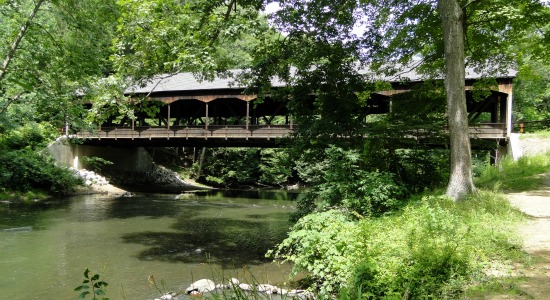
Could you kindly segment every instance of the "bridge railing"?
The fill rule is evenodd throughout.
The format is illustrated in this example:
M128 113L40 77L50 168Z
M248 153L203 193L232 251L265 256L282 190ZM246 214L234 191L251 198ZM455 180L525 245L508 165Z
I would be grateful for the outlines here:
M469 125L470 131L470 138L487 139L502 139L507 137L506 123L480 123L476 124Z
M246 125L209 125L208 127L202 126L171 126L170 128L164 127L144 127L138 126L133 128L127 127L103 127L94 131L85 131L76 133L76 138L103 139L130 139L187 138L202 138L206 139L211 138L225 139L232 138L241 138L245 139L252 138L260 138L264 139L279 138L290 135L293 131L290 125L249 125L248 130Z
M74 136L78 138L95 139L168 139L172 138L185 139L263 139L280 138L290 136L293 132L296 125L292 127L289 125L249 125L248 128L244 125L209 125L208 127L202 126L171 126L170 128L164 127L134 127L133 129L129 127L103 127L94 131L89 131L79 132ZM506 123L482 123L470 125L470 137L480 139L502 139L507 137L506 128Z

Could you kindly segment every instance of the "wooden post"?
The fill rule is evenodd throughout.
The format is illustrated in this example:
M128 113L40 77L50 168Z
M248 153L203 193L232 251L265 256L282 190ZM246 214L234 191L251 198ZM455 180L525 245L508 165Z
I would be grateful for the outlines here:
M521 120L520 125L519 133L524 133L524 122L522 121Z
M247 101L246 104L246 113L245 128L248 132L249 126L249 101Z
M511 134L512 128L512 116L513 94L513 83L512 79L500 79L499 82L499 91L507 94L506 103L506 114L505 118L506 122L506 131L508 138Z
M204 102L206 103L206 108L205 125L205 139L207 139L208 135L208 131L209 119L208 114L209 116L209 111L208 102Z
M170 130L170 126L171 112L170 104L168 104L168 106L167 111L168 109L167 116L167 129Z
M168 104L167 111L167 139L171 138L170 137L170 115L171 113L170 104Z

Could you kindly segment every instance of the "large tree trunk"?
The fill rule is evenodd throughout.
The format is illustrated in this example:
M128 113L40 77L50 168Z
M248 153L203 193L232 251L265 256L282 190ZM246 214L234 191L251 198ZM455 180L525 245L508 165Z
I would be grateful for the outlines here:
M445 79L445 85L447 96L447 102L448 122L450 137L450 149L451 153L450 178L447 188L446 195L457 201L464 199L466 195L475 191L472 175L471 150L470 144L465 89L465 70L464 47L464 13L457 0L439 0L438 5L442 20L442 26L444 34L445 62L446 60Z

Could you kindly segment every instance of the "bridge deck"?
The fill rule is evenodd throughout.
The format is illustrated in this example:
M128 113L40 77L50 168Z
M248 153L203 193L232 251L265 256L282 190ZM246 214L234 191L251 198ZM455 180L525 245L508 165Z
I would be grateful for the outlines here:
M213 125L209 126L173 126L169 128L165 127L113 127L105 127L92 132L79 132L71 137L82 139L85 144L94 145L118 145L123 146L127 145L142 146L220 146L224 147L239 146L260 147L277 146L278 141L286 137L290 137L296 126L286 125ZM470 127L470 137L474 139L491 140L507 140L505 124L497 123L490 124L478 124Z

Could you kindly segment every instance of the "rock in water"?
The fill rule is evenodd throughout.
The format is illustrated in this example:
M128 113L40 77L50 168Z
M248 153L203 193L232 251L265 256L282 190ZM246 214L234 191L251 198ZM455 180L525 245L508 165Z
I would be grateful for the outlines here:
M276 291L276 287L272 285L268 284L259 284L256 288L259 292L268 293L272 293L272 290L275 289Z
M194 291L195 291L202 294L203 293L212 291L216 289L216 285L212 280L206 279L201 279L191 284L185 291L188 295L189 294Z
M248 291L253 291L254 289L255 288L251 285L245 283L241 283L240 285L239 283L239 287L241 290Z

